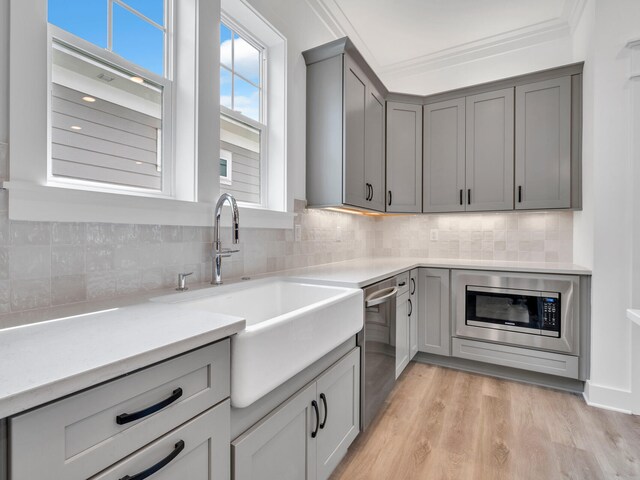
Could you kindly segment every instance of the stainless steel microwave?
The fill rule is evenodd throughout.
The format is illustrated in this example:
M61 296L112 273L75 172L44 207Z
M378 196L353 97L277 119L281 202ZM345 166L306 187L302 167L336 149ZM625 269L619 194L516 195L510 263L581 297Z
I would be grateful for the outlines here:
M485 272L455 271L452 277L452 284L454 295L454 304L455 332L456 336L490 341L500 343L567 353L575 355L579 355L579 324L578 320L579 278L565 275L538 275L507 272Z

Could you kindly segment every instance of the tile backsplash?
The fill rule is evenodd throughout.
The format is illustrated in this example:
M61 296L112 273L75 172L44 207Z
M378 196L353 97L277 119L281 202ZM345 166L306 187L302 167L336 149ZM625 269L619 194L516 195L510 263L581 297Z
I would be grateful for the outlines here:
M0 314L107 298L173 286L179 272L194 272L191 282L211 280L211 255L213 232L212 228L148 225L9 221L8 216L8 192L0 189ZM223 278L235 278L368 256L414 256L438 258L513 260L547 262L572 262L572 212L433 215L406 215L378 217L354 215L330 211L305 209L303 201L296 200L294 224L300 232L300 238L296 240L295 229L254 229L241 227L239 253L223 260ZM0 143L0 181L7 178L7 145ZM228 228L222 228L221 235L226 247L231 236Z

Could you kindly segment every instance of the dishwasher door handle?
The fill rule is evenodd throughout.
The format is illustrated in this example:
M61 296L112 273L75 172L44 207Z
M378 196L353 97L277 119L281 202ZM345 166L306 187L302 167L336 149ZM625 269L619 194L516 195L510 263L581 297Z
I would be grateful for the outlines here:
M398 291L397 287L390 287L375 292L368 296L365 300L365 308L376 306L389 301L396 296L397 291Z

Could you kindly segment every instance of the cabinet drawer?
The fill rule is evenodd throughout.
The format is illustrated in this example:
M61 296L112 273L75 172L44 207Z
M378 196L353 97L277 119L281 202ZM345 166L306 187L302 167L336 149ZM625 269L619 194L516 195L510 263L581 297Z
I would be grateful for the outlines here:
M229 450L230 420L230 402L228 400L207 411L138 452L113 466L107 470L91 478L91 480L119 480L123 478L135 478L134 475L144 472L155 467L161 467L151 476L155 480L228 480L230 473L230 454Z
M396 284L398 288L397 297L409 291L410 285L410 272L408 271L403 273L396 276Z
M462 338L452 338L452 355L456 357L515 368L565 377L578 379L579 357L550 352L534 350L511 346L471 340Z
M227 339L58 401L10 419L11 463L11 480L43 478L85 479L111 465L214 405L230 395L230 343ZM127 418L122 415L138 413L142 414L140 418ZM34 459L33 452L40 452Z

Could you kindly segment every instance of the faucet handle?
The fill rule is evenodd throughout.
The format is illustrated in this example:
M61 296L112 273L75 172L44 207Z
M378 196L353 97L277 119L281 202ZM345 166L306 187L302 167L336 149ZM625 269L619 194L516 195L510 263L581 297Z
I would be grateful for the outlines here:
M216 258L217 257L221 257L225 258L231 256L231 254L240 252L239 248L234 250L226 248L225 248L220 251L221 252L215 253Z
M186 284L186 278L194 273L195 272L190 272L188 273L179 273L178 276L178 287L175 289L178 291L184 291L188 290L188 288Z

